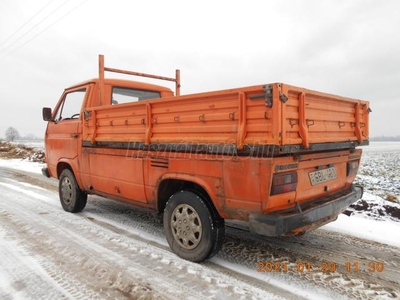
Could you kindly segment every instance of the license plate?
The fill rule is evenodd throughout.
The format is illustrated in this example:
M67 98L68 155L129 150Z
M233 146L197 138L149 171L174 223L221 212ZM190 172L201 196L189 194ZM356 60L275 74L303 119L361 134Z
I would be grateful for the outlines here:
M311 179L311 184L314 185L331 180L335 179L337 178L337 174L335 168L333 167L331 167L329 168L309 173L310 181Z

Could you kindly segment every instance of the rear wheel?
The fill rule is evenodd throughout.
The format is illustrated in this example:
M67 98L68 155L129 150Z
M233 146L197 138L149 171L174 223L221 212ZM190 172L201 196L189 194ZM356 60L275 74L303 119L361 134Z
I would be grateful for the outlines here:
M173 252L183 258L195 262L200 262L216 254L222 245L224 232L223 219L218 216L212 209L208 207L204 198L190 191L180 191L172 196L168 201L164 213L164 229L167 240Z
M79 187L77 183L76 179L72 172L68 169L65 169L61 174L59 180L59 195L60 201L62 206L65 211L74 213L82 211L86 205L87 201L87 194L82 191Z

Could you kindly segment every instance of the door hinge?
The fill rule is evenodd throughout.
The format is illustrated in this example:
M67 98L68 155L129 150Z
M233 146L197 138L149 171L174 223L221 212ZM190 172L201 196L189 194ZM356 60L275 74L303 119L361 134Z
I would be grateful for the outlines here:
M270 107L272 107L273 103L273 89L271 85L265 85L263 88L265 92L265 106Z

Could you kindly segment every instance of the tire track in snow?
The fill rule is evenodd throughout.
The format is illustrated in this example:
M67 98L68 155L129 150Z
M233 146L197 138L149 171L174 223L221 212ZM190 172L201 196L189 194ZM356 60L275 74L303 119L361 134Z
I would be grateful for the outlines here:
M363 241L352 237L321 230L316 230L301 237L285 238L270 238L256 235L234 227L228 227L227 231L233 238L220 253L220 257L233 263L237 263L246 257L245 263L250 269L251 265L255 270L258 261L286 264L289 271L285 273L281 272L277 273L272 272L267 274L278 278L290 276L291 279L302 278L304 282L312 282L329 290L336 291L346 297L366 299L375 299L375 297L398 298L399 296L397 287L400 283L399 269L400 259L397 248L370 241ZM359 262L360 266L364 261L367 265L371 261L382 261L385 266L385 271L381 273L373 272L347 272L345 266L346 262ZM334 272L322 272L322 262L334 262L338 269ZM311 269L298 272L298 263L305 265L309 261ZM343 243L343 239L349 241Z
M223 261L232 263L230 274L234 277L236 266L245 266L254 273L254 277L259 279L261 275L264 282L279 280L292 288L296 284L304 290L318 290L320 296L324 295L328 298L354 298L372 299L377 296L381 297L394 298L398 297L398 293L395 287L397 283L392 281L394 277L400 280L399 271L397 267L399 257L396 253L397 248L370 241L365 241L324 230L315 231L303 237L285 238L271 238L259 236L240 229L235 224L227 225L227 237L219 256ZM161 225L157 223L149 213L131 208L127 205L94 197L92 201L93 205L86 214L94 219L100 219L116 228L124 227L125 233L133 230L148 231L152 236L156 235L159 244L163 245L164 238ZM346 262L365 262L382 260L382 257L386 257L383 261L387 269L384 274L348 273L344 268ZM286 263L292 271L278 274L256 273L260 261ZM322 272L321 262L336 262L339 269L335 272ZM312 267L310 271L297 272L297 263L307 263L308 261ZM217 270L223 263L219 260L214 265ZM331 291L337 291L336 296ZM302 294L297 293L297 298ZM376 253L375 257L370 255Z
M30 257L28 253L19 247L5 231L1 229L0 234L1 243L0 252L1 261L0 284L0 299L8 299L11 293L13 295L11 299L27 299L31 298L40 299L73 299L72 295L65 290L61 288L54 289L55 283L51 277L35 260ZM5 212L0 214L1 218L7 217Z
M60 286L69 289L70 293L82 293L88 290L105 298L125 295L132 297L151 295L152 299L159 297L170 299L199 299L228 297L232 299L247 299L268 297L278 298L267 292L246 284L228 276L208 270L200 265L181 260L169 251L160 249L143 242L106 230L100 226L94 226L92 221L79 215L74 215L57 210L53 212L53 205L40 195L37 200L42 200L40 208L36 207L35 202L25 199L20 193L19 187L11 187L1 182L1 185L13 193L12 197L16 199L13 203L0 202L1 209L7 211L10 217L1 219L1 224L6 226L8 231L17 236L22 236L25 240L23 247L25 251L32 253L43 267L51 274L51 270L57 270L53 276L55 280L59 281ZM77 283L69 284L78 276L82 276L79 281L83 287L76 287ZM46 214L40 214L44 207L48 210ZM41 255L37 254L39 248L43 251ZM35 195L28 191L29 198ZM140 283L132 286L132 282Z
M314 231L303 237L290 239L270 238L262 237L244 232L240 229L228 228L228 236L216 262L212 261L202 265L210 269L219 271L234 278L236 277L246 282L241 270L236 273L235 266L243 266L256 273L258 261L268 261L285 262L295 269L297 261L309 262L314 266L319 266L322 260L334 261L340 263L347 261L380 260L384 255L388 268L385 272L383 278L372 276L377 274L347 274L342 270L338 272L324 273L314 268L309 272L293 272L277 274L256 274L264 277L254 276L260 283L277 279L286 283L296 284L306 290L324 290L321 295L326 294L338 299L353 298L372 299L378 297L394 298L398 296L395 288L398 284L399 278L398 274L399 256L394 255L398 249L370 241L365 241L344 235L323 230ZM169 252L163 237L162 228L148 213L133 208L127 205L96 197L90 197L88 206L81 215L86 217L89 221L109 230L113 231L121 237L125 236L130 239L140 239L144 242ZM221 259L223 263L232 263L227 268L221 267ZM297 295L288 293L288 298L293 298ZM58 195L55 201L59 207ZM256 280L251 283L257 286ZM330 294L333 290L337 294Z

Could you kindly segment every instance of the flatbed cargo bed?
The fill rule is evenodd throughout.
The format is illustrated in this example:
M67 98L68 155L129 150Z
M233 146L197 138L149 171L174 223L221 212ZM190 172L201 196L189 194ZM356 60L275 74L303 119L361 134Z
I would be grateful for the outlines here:
M92 107L88 109L84 130L84 146L127 147L142 149L155 149L163 151L197 152L269 156L271 155L345 149L368 144L369 134L369 102L318 92L280 83L268 84L234 89L163 98L124 104ZM105 79L104 84L112 84L111 80Z

